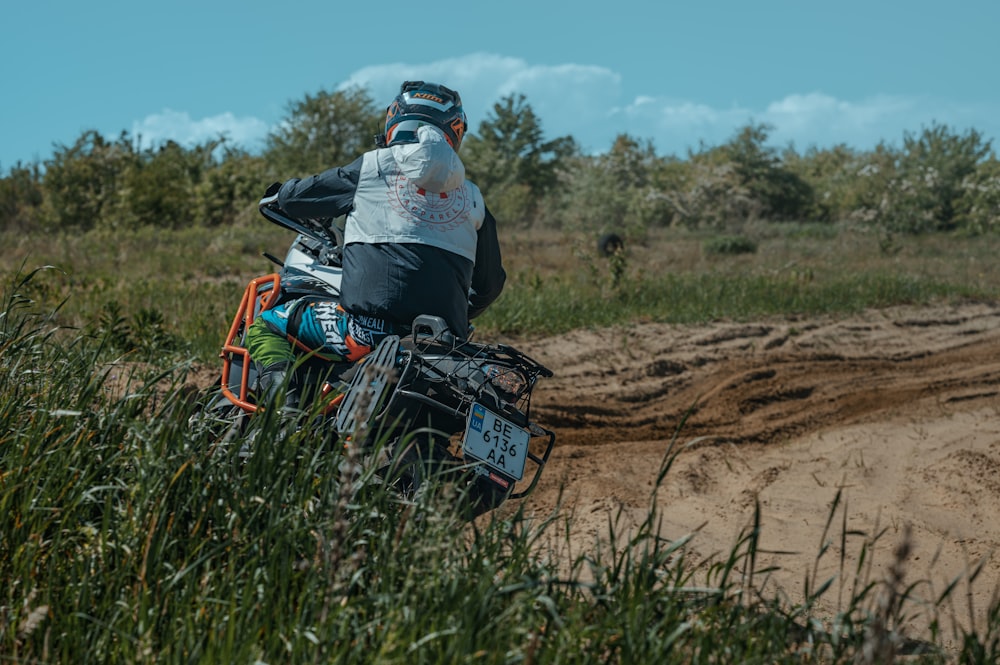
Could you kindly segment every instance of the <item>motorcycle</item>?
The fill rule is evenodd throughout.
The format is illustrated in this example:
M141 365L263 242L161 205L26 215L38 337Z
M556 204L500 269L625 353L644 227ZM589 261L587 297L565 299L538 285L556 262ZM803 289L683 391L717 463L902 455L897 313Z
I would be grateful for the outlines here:
M538 379L553 376L550 370L510 345L481 343L456 336L439 316L420 315L414 320L409 334L387 336L372 352L354 364L326 369L320 392L320 415L308 425L346 446L357 446L371 463L380 464L376 476L404 497L411 496L432 476L458 479L467 491L469 518L497 508L509 499L522 499L534 490L555 444L555 433L531 420L531 395ZM258 208L266 219L297 234L283 261L264 253L280 269L249 281L222 346L221 392L215 408L229 411L243 427L258 410L258 370L245 345L246 332L261 312L285 299L318 294L336 299L341 290L343 235L332 219L294 219L280 210L272 199L264 198Z

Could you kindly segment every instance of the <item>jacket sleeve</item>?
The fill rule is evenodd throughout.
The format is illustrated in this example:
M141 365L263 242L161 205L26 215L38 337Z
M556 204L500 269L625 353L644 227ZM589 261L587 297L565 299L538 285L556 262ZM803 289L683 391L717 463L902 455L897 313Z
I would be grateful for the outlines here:
M302 179L295 178L287 181L282 185L278 193L278 205L287 214L296 218L334 218L345 214L351 210L358 184L363 159L363 155L349 165L329 169L317 175Z
M482 313L501 294L507 276L503 267L495 219L487 208L485 214L485 218L478 232L476 256L472 279L472 288L470 292L468 318L472 319Z

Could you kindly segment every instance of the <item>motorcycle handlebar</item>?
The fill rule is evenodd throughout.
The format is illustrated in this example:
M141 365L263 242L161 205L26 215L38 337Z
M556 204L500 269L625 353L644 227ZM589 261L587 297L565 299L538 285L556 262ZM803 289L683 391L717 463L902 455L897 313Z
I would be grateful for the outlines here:
M334 247L342 247L343 239L338 229L332 224L328 226L321 223L317 220L293 218L280 209L277 202L277 193L260 199L258 206L262 215L271 222L290 230Z

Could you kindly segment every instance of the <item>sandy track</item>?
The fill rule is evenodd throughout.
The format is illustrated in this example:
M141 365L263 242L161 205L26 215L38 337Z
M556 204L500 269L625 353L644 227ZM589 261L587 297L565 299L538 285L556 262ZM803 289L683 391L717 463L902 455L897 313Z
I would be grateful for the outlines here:
M947 583L984 564L967 602L964 581L957 616L964 623L979 621L1000 581L1000 563L994 553L1000 542L1000 305L971 305L874 311L847 318L697 326L641 324L610 331L583 330L522 346L557 373L537 389L534 418L558 431L558 447L528 507L542 515L553 510L564 486L562 512L572 512L577 552L605 532L608 514L620 510L633 525L647 515L658 471L672 438L684 449L656 493L666 536L675 539L697 530L690 549L693 559L728 553L759 502L763 516L762 549L784 553L766 556L760 564L781 566L770 582L794 599L801 598L804 574L816 564L832 503L841 491L831 548L819 561L819 581L838 574L842 519L852 531L843 558L852 574L867 536L884 531L875 541L872 576L882 576L906 524L912 527L914 550L907 567L907 581L927 580L919 589L926 599L939 594ZM826 604L836 610L835 593Z

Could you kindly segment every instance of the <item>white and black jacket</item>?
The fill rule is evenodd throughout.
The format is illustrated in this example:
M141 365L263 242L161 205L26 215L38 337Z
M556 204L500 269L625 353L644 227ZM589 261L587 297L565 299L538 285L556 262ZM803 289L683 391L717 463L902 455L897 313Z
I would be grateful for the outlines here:
M351 314L378 317L400 326L408 326L419 313L441 316L455 333L465 337L470 319L483 312L499 295L505 282L495 220L487 209L477 186L466 179L464 166L439 129L427 125L418 129L418 142L369 151L347 166L334 168L308 178L287 180L279 189L278 204L289 216L305 218L346 216L341 305Z

